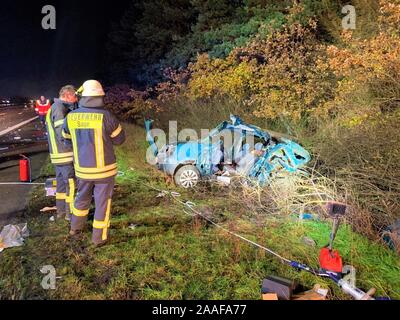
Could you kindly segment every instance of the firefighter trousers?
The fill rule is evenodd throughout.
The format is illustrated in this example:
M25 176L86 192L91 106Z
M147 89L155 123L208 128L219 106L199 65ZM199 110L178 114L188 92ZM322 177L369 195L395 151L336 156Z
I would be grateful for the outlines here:
M59 217L65 216L66 220L71 220L72 213L73 209L73 204L75 196L76 185L75 178L75 172L73 164L66 165L59 165L55 166L56 174L57 186L56 201L57 209L57 213Z
M109 232L111 216L111 211L112 199L115 183L115 177L96 181L89 181L78 179L78 190L74 206L71 229L73 231L82 231L86 225L89 212L93 197L94 195L95 209L95 213L93 227L93 235L92 240L95 245L106 243L109 237Z

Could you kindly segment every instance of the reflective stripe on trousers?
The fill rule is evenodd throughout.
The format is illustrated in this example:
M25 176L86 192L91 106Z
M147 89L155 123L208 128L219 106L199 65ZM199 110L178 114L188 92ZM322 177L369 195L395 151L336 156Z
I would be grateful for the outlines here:
M111 209L113 192L115 184L115 177L96 181L89 181L78 179L78 190L75 201L71 229L74 231L83 230L87 222L90 207L94 196L96 211L95 209L95 214L93 226L93 242L96 244L100 244L108 240L111 217Z
M69 215L72 213L70 204L73 203L73 200L75 192L75 174L73 164L69 164L71 165L55 166L56 173L57 187L56 201L57 205L57 214L63 214Z
M75 199L75 195L76 187L75 178L71 178L67 181L69 182L69 187L67 195L66 202L69 207L69 209L70 219L73 212L73 208Z

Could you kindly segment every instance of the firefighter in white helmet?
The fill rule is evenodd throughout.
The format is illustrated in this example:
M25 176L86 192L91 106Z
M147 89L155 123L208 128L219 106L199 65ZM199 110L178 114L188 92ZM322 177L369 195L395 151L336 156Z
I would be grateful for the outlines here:
M93 243L97 246L103 245L108 241L111 215L111 210L113 191L115 184L115 178L118 172L114 146L123 144L125 140L125 133L116 117L109 111L104 108L104 91L100 83L94 80L89 80L77 91L82 97L79 103L79 108L69 114L64 124L63 133L64 138L72 140L75 172L78 180L78 189L74 206L70 236L77 236L82 232L86 224L93 196L96 208L93 226Z

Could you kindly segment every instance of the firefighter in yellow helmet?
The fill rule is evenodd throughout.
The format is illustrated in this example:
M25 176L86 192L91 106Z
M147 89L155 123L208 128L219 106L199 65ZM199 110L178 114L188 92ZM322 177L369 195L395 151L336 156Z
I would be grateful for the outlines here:
M90 80L85 82L78 92L82 97L79 103L79 108L69 114L64 124L63 131L64 138L72 141L75 171L78 182L78 189L74 205L70 236L76 236L82 232L86 224L93 196L96 208L93 226L93 243L97 246L103 245L108 241L110 224L112 199L116 176L118 172L115 153L113 146L123 144L125 140L125 133L116 117L109 111L105 109L103 99L105 94L101 84L95 80Z

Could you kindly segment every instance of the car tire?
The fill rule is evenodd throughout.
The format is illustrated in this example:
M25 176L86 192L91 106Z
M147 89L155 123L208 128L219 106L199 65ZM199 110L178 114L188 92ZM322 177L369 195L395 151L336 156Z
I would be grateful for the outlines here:
M199 171L195 166L191 165L188 165L181 167L176 173L174 177L175 182L177 186L187 189L190 189L196 187L201 179L201 175Z

